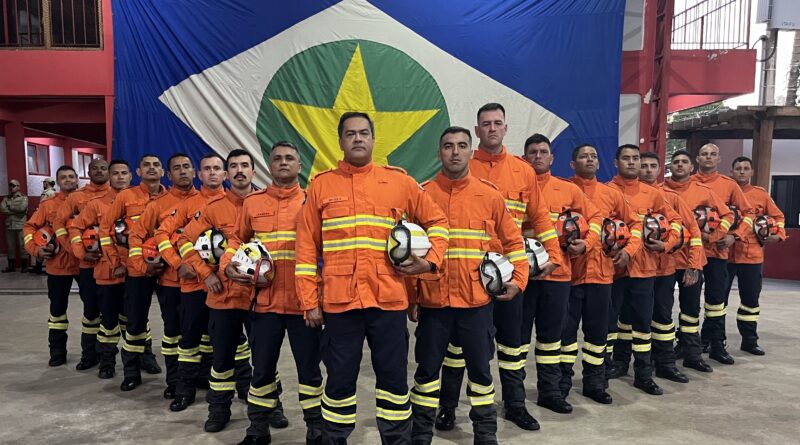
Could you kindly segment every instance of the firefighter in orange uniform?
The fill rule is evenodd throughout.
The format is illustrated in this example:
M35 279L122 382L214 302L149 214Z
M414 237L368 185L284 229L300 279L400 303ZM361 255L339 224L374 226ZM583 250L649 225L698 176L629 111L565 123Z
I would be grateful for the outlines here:
M555 229L549 217L547 206L538 186L535 173L527 162L508 153L503 141L507 129L504 106L496 103L488 103L478 110L475 132L480 142L470 162L470 172L475 177L487 180L496 185L506 201L506 205L520 230L524 220L529 221L536 237L545 247L550 257L550 264L546 265L540 275L544 278L563 263ZM494 303L493 318L497 330L496 337L500 381L502 386L502 397L505 409L504 417L519 427L530 431L539 429L539 423L525 408L524 367L529 346L522 343L523 298L516 298L509 301ZM436 428L442 430L451 430L455 423L455 408L458 402L464 371L461 346L455 337L451 342L442 372L440 402L440 411L437 417Z
M597 150L593 145L583 144L573 149L571 166L577 174L570 180L579 187L604 218L620 220L628 227L630 238L622 249L616 245L612 249L596 248L585 254L572 259L572 286L569 297L568 310L562 336L561 366L562 370L561 389L563 394L568 394L572 386L573 366L578 356L577 331L581 322L584 336L582 351L583 379L583 395L601 404L610 404L614 401L606 391L608 384L605 374L605 365L609 364L617 332L609 333L609 311L611 303L611 293L615 267L624 269L641 247L641 230L642 224L637 215L629 206L623 194L616 189L597 181L596 176L599 165Z
M411 408L406 375L408 342L405 311L408 305L404 276L436 271L441 265L447 244L447 219L430 197L413 179L400 169L375 165L371 160L375 134L373 122L366 113L348 112L341 116L338 128L339 142L345 156L337 168L319 174L311 181L297 232L296 259L296 282L298 295L309 326L314 327L325 324L322 336L322 358L328 373L321 408L323 419L323 443L344 443L356 425L356 387L364 339L369 341L376 380L377 425L384 443L408 443L411 432ZM410 265L393 268L386 251L390 231L402 218L417 223L427 231L432 246L424 259L413 255ZM322 259L323 299L318 292L317 272L319 255Z
M450 227L449 245L441 272L423 274L418 278L412 278L410 287L412 304L409 310L409 318L419 323L416 332L415 360L418 364L411 396L413 416L412 443L431 443L440 386L439 371L445 358L448 342L454 332L462 342L464 360L468 373L468 393L471 405L470 418L473 422L474 444L496 444L496 412L494 406L494 387L490 370L490 362L494 354L492 308L492 299L476 279L481 261L488 250L504 254L514 267L513 278L506 286L506 292L494 298L500 302L515 298L527 283L528 263L519 229L505 206L505 200L494 185L485 180L473 177L468 170L471 153L471 135L466 128L450 127L444 131L440 139L439 152L442 170L434 179L422 185L447 216Z
M96 253L88 253L82 258L77 258L79 262L79 292L83 305L83 312L81 332L81 359L76 366L76 370L85 370L93 367L99 363L97 335L100 324L100 312L98 304L97 289L92 270L98 257ZM108 162L100 158L90 161L89 168L90 183L67 196L63 206L59 208L53 222L53 227L61 249L72 254L68 232L68 225L71 219L75 217L89 200L95 197L104 195L108 190ZM51 314L50 323L66 330L68 325L65 306L64 314Z
M174 399L170 403L170 411L181 411L187 408L195 399L197 387L208 387L212 350L208 333L208 309L205 303L206 293L203 282L188 264L183 264L176 243L178 237L190 220L199 218L208 201L224 195L223 183L226 178L225 161L219 154L210 154L200 158L198 176L201 183L200 191L178 204L175 210L161 222L155 232L156 242L163 261L177 272L180 283L180 298L179 309L180 331L178 346L178 360L177 379Z
M129 251L127 246L115 243L114 230L114 222L121 219L128 219L135 225L147 205L167 191L160 183L163 173L162 163L156 155L146 154L140 158L136 172L141 179L140 185L119 192L110 209L104 216L104 221L108 222L105 227L101 227L101 243L112 264L114 277L125 277L124 312L127 318L127 327L124 335L121 355L125 377L120 387L121 391L131 391L141 384L140 368L151 374L160 374L161 370L152 354L152 339L150 335L148 316L156 281L155 277L147 276L133 269L127 270Z
M654 301L654 286L658 255L662 252L669 252L677 243L681 225L681 220L677 213L668 205L660 191L639 181L640 159L639 147L633 145L622 145L617 150L615 164L619 172L608 185L617 189L623 193L634 211L638 213L643 220L651 213L663 214L670 226L666 231L666 239L662 242L658 236L649 237L647 232L643 226L644 248L639 250L630 260L626 269L620 271L612 286L612 313L609 319L609 331L619 333L615 345L612 365L607 378L617 378L627 374L632 350L634 358L635 379L634 386L651 395L662 395L663 391L652 378L653 370L651 359L651 325Z
M234 236L228 243L228 247L220 266L228 278L248 287L253 287L253 277L239 272L240 264L230 259L241 244L257 238L267 248L273 261L275 273L274 279L267 287L257 287L249 316L252 351L253 375L248 397L248 414L250 425L242 444L270 443L269 421L271 414L280 404L281 383L277 376L277 364L284 335L288 334L296 366L299 386L299 398L307 428L306 444L321 443L322 418L320 408L322 389L319 339L322 328L306 326L295 289L295 247L297 220L306 196L297 180L301 167L298 149L291 142L283 141L273 145L269 157L269 165L273 183L264 190L254 192L245 198Z
M60 248L54 243L43 246L38 245L34 240L39 229L50 229L53 237L55 233L53 227L57 212L65 205L67 198L77 189L78 183L77 173L71 166L61 166L56 173L56 180L60 190L53 197L42 203L23 227L25 249L31 255L47 261L47 278L48 298L50 302L50 315L48 320L49 366L59 366L65 364L67 351L66 347L68 322L66 313L71 285L73 280L78 281L78 259L73 256L70 250Z
M583 217L588 230L562 248L565 259L560 267L546 277L532 281L525 291L522 331L522 345L529 346L531 341L531 331L535 321L536 331L535 356L536 361L538 405L558 413L572 413L572 406L566 401L561 389L561 353L571 356L571 352L577 353L577 344L563 345L561 340L569 299L572 277L571 262L574 258L585 255L596 249L600 249L599 242L603 218L595 206L589 204L585 194L575 184L552 176L550 171L554 159L549 138L540 134L534 134L526 140L524 158L533 165L542 195L546 197L551 221L557 225L559 216L566 212L577 212ZM528 224L523 223L523 235L528 231Z
M189 222L178 240L184 263L189 265L203 282L207 291L206 304L209 308L208 330L213 351L213 361L207 396L209 414L203 429L207 432L218 432L224 429L231 417L230 405L237 387L249 386L252 373L249 363L250 352L245 339L243 347L243 328L249 330L247 319L252 299L253 289L228 279L224 274L224 269L214 267L203 259L194 248L194 244L203 233L213 228L224 235L225 240L233 239L236 225L244 199L252 190L252 180L254 173L253 157L247 151L236 149L230 152L227 158L227 171L230 176L231 187L224 195L211 199L202 211L200 217Z
M98 376L102 379L112 379L115 374L117 347L123 329L120 325L119 316L123 311L124 277L115 277L110 258L106 253L111 247L100 244L100 252L95 252L99 256L93 268L93 276L97 284L98 302L101 318L98 334L99 369ZM82 258L88 253L81 238L84 231L94 226L98 227L98 237L104 228L108 229L110 224L103 219L119 192L130 186L131 174L127 162L115 160L109 164L109 188L105 194L94 198L87 202L69 225L69 232L72 250L75 256Z
M694 287L699 280L699 273L706 261L702 241L702 233L697 223L693 209L676 192L662 184L657 183L661 167L660 159L656 153L648 152L641 154L640 180L661 190L667 202L681 217L683 231L675 248L658 256L657 272L654 287L654 308L652 325L653 345L653 356L656 376L680 383L688 383L689 379L676 367L675 338L675 325L672 319L674 300L674 288L677 281L681 289ZM697 305L679 298L681 308L688 304L696 308L692 313L699 311L699 300ZM689 241L684 241L688 231Z
M167 387L164 392L164 398L173 399L178 378L177 374L178 362L178 344L180 337L179 305L180 301L180 285L177 275L177 270L163 262L146 262L143 257L142 246L145 241L154 236L155 230L165 218L172 214L181 202L199 193L193 185L195 170L191 159L186 153L176 153L169 158L166 176L172 184L168 192L151 201L146 207L138 221L130 228L127 239L129 247L128 268L143 276L156 277L158 281L155 289L164 326L161 347L166 367L166 381Z
M734 206L740 211L742 221L739 226L716 242L706 245L707 264L704 268L705 290L705 315L701 332L702 341L709 351L709 357L723 364L733 364L734 360L726 350L725 316L727 312L726 291L728 282L727 261L735 240L745 238L753 229L754 214L753 209L736 181L717 172L717 168L721 159L718 146L710 143L702 146L696 159L698 170L690 179L706 185L719 197L726 206Z
M737 311L737 325L741 338L741 350L754 355L764 355L765 351L758 345L757 325L760 313L759 300L762 284L762 272L764 257L764 245L778 243L786 239L784 214L777 206L765 189L749 184L754 171L752 160L746 157L739 157L733 161L731 175L741 188L754 210L754 218L765 216L773 218L777 227L777 232L763 239L758 238L754 230L750 230L734 244L727 267L728 279L725 301L727 305L734 277L738 277L738 284L740 299L740 305Z

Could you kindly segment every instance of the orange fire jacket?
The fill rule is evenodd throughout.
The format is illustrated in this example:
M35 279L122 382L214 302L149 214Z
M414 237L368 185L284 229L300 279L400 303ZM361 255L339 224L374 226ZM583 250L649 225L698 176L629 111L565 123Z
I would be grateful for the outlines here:
M585 238L586 244L586 250L581 256L590 254L594 249L600 249L599 244L603 217L597 208L589 203L586 196L580 188L571 182L553 176L548 172L537 176L537 181L542 194L545 198L548 207L550 220L552 224L556 223L560 214L566 210L570 210L581 214L585 219L589 227L589 231ZM568 258L568 253L563 250L562 255L570 260L563 262L561 266L543 280L547 281L568 282L572 280L572 270L571 266L573 258ZM530 228L528 220L523 225L523 234L528 235Z
M169 266L177 271L182 262L176 246L172 245L171 238L175 232L182 229L193 219L199 219L205 206L212 198L224 196L225 192L222 188L212 191L202 186L200 192L189 197L178 205L174 215L167 216L161 223L155 231L156 242L160 253ZM180 279L181 292L187 293L205 289L202 281L197 277L190 280Z
M447 216L449 225L449 243L442 268L434 273L427 273L409 279L410 299L425 307L436 308L448 307L463 308L479 307L490 303L491 299L482 286L479 273L479 266L486 252L493 251L504 254L514 266L512 282L522 291L527 284L529 267L521 234L505 204L505 199L494 185L487 181L469 175L463 179L451 180L440 173L434 179L422 185Z
M665 248L668 253L678 241L682 221L680 217L667 203L662 192L655 188L641 182L637 179L626 179L616 175L608 185L622 192L633 210L638 214L639 219L643 220L648 213L659 213L665 216L671 227L665 242ZM634 278L646 278L656 276L658 252L653 252L643 246L631 259L625 271L618 271L620 276L628 276Z
M760 187L747 184L742 189L748 201L753 207L754 211L754 218L765 215L775 218L778 226L778 235L782 241L786 239L785 222L784 214L776 205L766 190ZM756 264L763 263L764 259L764 251L763 247L759 242L755 232L751 229L736 241L733 247L731 262L739 264Z
M58 241L61 245L61 249L71 253L72 251L68 234L68 224L70 220L76 216L87 202L95 197L104 195L110 187L108 182L101 185L97 185L90 183L67 196L63 206L57 211L56 216L53 221L53 227ZM84 269L88 269L94 267L93 263L86 262L79 258L79 268Z
M229 188L225 195L212 198L202 211L199 218L191 220L185 227L178 241L183 260L195 270L202 282L215 272L224 287L221 293L208 292L206 302L207 306L214 309L236 309L249 310L254 292L253 288L241 285L227 278L222 267L215 270L199 256L198 252L194 248L194 244L199 236L209 229L214 228L222 232L226 240L233 239L236 225L244 199Z
M753 225L754 211L738 184L731 178L727 176L721 175L717 172L709 174L705 174L698 172L691 176L692 180L707 186L717 195L725 206L736 205L742 215L742 221L734 233L737 238L744 238L748 232L753 230ZM731 249L718 250L713 244L706 246L706 256L712 258L727 259ZM729 229L734 217L731 212L730 217L724 225ZM688 198L687 204L692 204Z
M68 230L73 254L78 258L83 258L86 252L82 239L82 235L85 230L93 226L101 226L102 217L107 214L114 201L119 195L115 189L109 187L105 195L96 197L87 202L79 213L70 223ZM124 277L118 278L113 277L114 266L108 252L115 249L109 239L104 242L101 236L100 241L100 257L97 262L93 264L93 275L98 285L112 285L124 282ZM98 231L98 235L103 232Z
M156 228L162 223L164 219L176 212L176 209L181 202L199 193L194 187L185 192L173 187L168 192L149 202L141 216L129 231L128 241L129 247L128 269L141 276L146 274L147 266L142 255L142 244L148 239L154 236ZM159 277L159 283L163 286L176 287L180 285L177 275L177 269L167 264L163 272Z
M642 247L642 223L638 216L628 204L622 193L618 190L599 182L595 179L588 180L575 176L569 179L580 188L586 195L602 217L619 219L625 222L629 229L631 237L624 249L632 259ZM572 275L573 285L590 284L612 284L614 276L614 269L613 258L605 254L602 248L597 248L585 254L572 259Z
M341 160L336 168L319 174L311 181L297 231L296 258L296 283L302 310L306 311L321 306L325 312L337 313L355 309L378 308L385 310L404 310L409 303L404 278L396 273L387 255L386 246L392 227L404 218L421 226L426 230L432 246L424 259L441 268L448 241L448 228L447 219L425 190L401 169L370 163L359 168ZM321 255L324 298L320 303L317 280L317 264Z
M657 185L664 194L666 201L678 214L681 218L684 229L688 231L690 236L689 242L681 247L678 251L661 253L658 257L658 271L657 276L668 276L673 274L678 270L685 270L688 268L700 270L707 262L701 236L701 231L696 221L693 209L681 197L678 193L662 184Z
M270 286L257 289L254 311L261 313L272 313L302 315L295 287L295 248L297 223L306 195L299 185L289 188L281 188L271 184L266 189L251 193L244 200L233 236L228 241L228 247L219 267L224 271L242 242L248 242L252 239L259 239L271 254L275 267L275 278Z
M24 241L24 246L27 252L32 256L38 256L38 247L33 239L36 232L40 229L47 226L53 228L53 223L59 210L64 206L68 195L58 191L52 198L42 202L39 207L28 220L23 227ZM72 254L71 250L60 247L58 253L51 259L47 260L47 273L51 275L77 275L79 271L78 264L78 259Z

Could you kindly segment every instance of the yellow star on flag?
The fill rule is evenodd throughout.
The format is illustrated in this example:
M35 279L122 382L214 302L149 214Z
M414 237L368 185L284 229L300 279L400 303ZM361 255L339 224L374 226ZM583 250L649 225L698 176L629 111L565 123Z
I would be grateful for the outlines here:
M414 134L428 121L439 112L439 109L408 111L379 111L375 109L359 45L357 45L343 79L332 108L325 108L273 99L269 99L295 129L315 150L314 162L308 178L312 178L316 173L336 166L338 160L343 159L343 153L339 147L337 129L339 119L343 113L350 111L368 112L374 123L375 129L375 140L373 152L373 161L384 166L388 163L388 156Z

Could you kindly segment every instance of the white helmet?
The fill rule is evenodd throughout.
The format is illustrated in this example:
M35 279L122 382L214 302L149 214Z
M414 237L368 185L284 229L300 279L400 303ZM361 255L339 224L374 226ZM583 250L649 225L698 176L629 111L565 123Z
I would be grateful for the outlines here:
M528 259L529 267L529 278L533 278L540 273L543 266L549 262L549 256L544 246L536 238L525 238L525 248Z
M493 298L506 293L506 284L511 280L514 268L508 259L502 254L495 252L487 252L479 266L479 272L482 285L489 296Z
M423 228L416 224L403 220L392 228L387 243L387 251L390 261L397 266L405 266L411 264L411 255L412 253L421 258L427 254L431 246L427 234Z
M222 232L214 228L212 228L207 230L200 235L194 244L194 248L199 253L200 257L210 264L218 264L225 250L227 243Z
M260 240L254 240L241 245L232 258L232 262L238 262L237 271L242 274L250 276L257 287L269 287L275 278L275 268L273 260L268 250Z

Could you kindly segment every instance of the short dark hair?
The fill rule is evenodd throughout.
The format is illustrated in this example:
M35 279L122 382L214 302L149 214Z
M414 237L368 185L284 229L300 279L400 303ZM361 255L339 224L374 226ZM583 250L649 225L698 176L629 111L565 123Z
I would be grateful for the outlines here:
M117 165L123 165L127 167L130 171L130 166L128 162L128 161L121 159L113 159L109 164L109 170L112 166Z
M181 152L177 153L176 153L169 157L167 164L167 168L171 170L172 162L172 161L178 158L185 157L189 159L191 165L193 166L193 162L191 158L188 154Z
M655 159L660 165L660 158L656 152L641 152L640 154L640 158L643 159Z
M739 156L733 160L731 167L734 168L737 163L744 162L748 162L750 165L752 169L753 167L753 163L751 158L744 156Z
M145 153L147 154L143 154L139 159L137 166L140 166L145 158L149 157L153 157L159 160L160 163L160 159L158 155L153 153Z
M214 159L214 158L218 159L222 162L224 170L226 167L226 160L222 156L215 152L207 154L200 158L198 165L199 166L201 166L203 161L209 159Z
M72 166L68 165L63 165L59 167L56 172L56 178L57 178L59 173L63 171L71 171L77 175L77 173L75 169Z
M684 149L680 149L676 151L671 155L671 161L675 161L673 160L678 156L684 156L688 157L691 164L693 164L692 156L691 156L690 152Z
M271 148L271 151L277 148L278 147L287 147L291 149L292 149L299 154L299 150L297 146L291 142L285 140L281 140L273 144Z
M502 112L505 118L505 108L501 104L497 103L487 103L479 108L476 115L478 122L481 114L485 112L499 110Z
M244 156L248 156L250 161L251 166L255 167L254 166L254 160L252 155L247 151L243 149L233 149L228 155L226 160L226 164L229 163L231 158L235 157Z
M637 151L641 151L637 145L631 144L624 144L620 146L619 146L616 152L615 157L616 160L619 160L621 154L623 150L629 149L633 149Z
M471 132L466 128L458 126L450 126L444 130L440 136L439 141L440 145L442 140L445 136L449 134L453 134L462 133L467 135L471 144L472 140Z
M572 152L572 160L573 162L577 161L578 155L581 149L585 147L590 147L596 151L597 151L597 147L590 143L582 143L575 147Z
M538 133L535 133L526 139L524 146L525 151L529 145L533 144L546 143L550 148L552 145L550 139L543 135Z
M375 136L374 125L372 120L368 114L364 112L346 112L341 115L338 125L337 130L339 138L342 138L343 132L344 122L352 118L363 118L367 120L369 125L370 131L374 139Z

